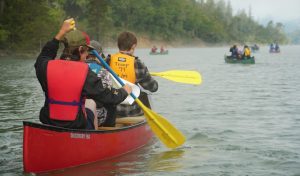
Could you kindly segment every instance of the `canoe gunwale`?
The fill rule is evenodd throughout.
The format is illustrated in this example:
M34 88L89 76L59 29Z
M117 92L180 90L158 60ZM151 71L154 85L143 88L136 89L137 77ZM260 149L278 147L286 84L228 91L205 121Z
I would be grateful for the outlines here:
M161 53L162 52L154 52L156 53L152 52L151 52L148 54L153 55L167 55L169 53L168 50L165 51Z
M249 57L246 59L241 59L233 58L230 56L228 56L224 55L224 59L226 63L235 64L255 64L255 57L253 56Z
M61 132L70 132L87 133L113 133L127 130L129 129L138 127L143 125L148 122L145 120L138 123L127 126L121 127L122 128L118 128L111 130L95 130L77 129L72 129L61 127L45 124L33 122L27 121L23 121L23 125L24 127L27 126L35 128L38 128L52 131Z

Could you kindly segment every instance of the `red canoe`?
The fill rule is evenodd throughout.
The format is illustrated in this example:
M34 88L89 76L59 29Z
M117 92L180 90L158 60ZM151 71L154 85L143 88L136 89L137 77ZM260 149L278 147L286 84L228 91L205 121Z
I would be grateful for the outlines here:
M77 130L58 127L37 123L27 122L23 122L24 131L23 142L23 160L24 172L29 173L39 173L76 166L101 160L112 158L127 153L143 146L154 136L150 128L147 124L144 117L136 117L139 118L138 122L130 125L119 128L115 128L108 130ZM126 118L121 118L125 120L126 122Z

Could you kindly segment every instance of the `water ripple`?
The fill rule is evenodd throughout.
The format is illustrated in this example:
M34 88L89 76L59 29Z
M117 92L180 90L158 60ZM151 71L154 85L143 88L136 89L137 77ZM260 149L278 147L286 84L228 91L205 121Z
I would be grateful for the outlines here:
M256 175L260 176L269 175L279 176L290 175L299 175L300 155L300 77L299 46L283 46L281 54L271 55L267 52L267 48L262 47L260 53L256 53L256 64L250 65L224 64L223 55L229 48L198 48L172 49L169 55L162 57L150 57L147 50L136 50L143 59L150 70L159 71L178 69L189 70L199 70L203 78L203 83L199 86L195 86L177 83L160 78L156 78L159 83L159 91L153 94L152 98L154 111L166 118L186 136L186 143L178 149L170 150L157 140L150 145L137 151L124 156L107 161L94 163L78 167L50 173L47 175L176 175L180 176L203 175L213 176L220 175ZM22 175L22 120L38 121L39 110L43 103L44 97L33 68L34 60L20 60L8 58L0 60L0 149L0 175Z

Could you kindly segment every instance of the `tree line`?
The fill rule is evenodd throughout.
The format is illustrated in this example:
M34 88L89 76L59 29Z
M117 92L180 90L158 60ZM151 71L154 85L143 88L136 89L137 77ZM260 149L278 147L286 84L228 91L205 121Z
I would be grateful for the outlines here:
M0 49L19 51L24 50L36 50L54 35L58 30L64 19L71 17L75 17L77 28L86 31L90 37L103 43L116 40L117 35L122 31L127 30L135 32L139 36L145 36L152 40L162 40L168 42L175 40L193 40L198 39L208 43L216 44L221 43L270 43L276 41L280 43L285 43L288 41L286 36L283 31L283 24L271 21L265 26L261 25L253 19L250 8L248 12L243 10L234 15L230 2L227 3L223 0L141 0L39 0L0 0Z

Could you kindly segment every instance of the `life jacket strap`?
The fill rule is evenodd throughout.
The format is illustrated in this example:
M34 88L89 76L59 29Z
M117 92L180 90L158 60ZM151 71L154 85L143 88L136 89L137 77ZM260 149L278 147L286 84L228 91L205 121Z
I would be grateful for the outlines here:
M70 106L82 106L83 104L83 102L82 101L78 102L75 101L75 100L71 102L60 101L52 99L49 99L47 100L49 104L56 104Z

